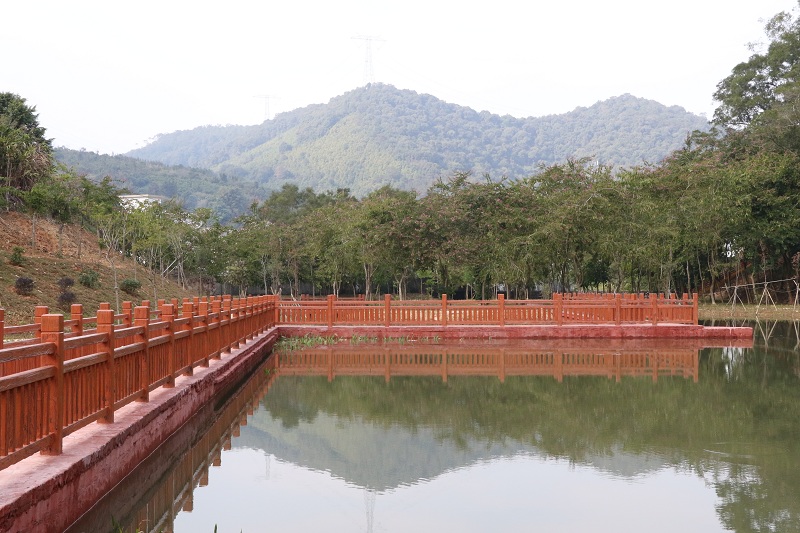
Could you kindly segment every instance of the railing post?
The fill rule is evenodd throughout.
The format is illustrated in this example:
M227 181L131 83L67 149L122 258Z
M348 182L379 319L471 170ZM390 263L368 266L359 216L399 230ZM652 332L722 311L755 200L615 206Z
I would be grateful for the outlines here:
M228 347L227 351L230 353L233 349L238 348L238 344L236 341L237 329L236 331L237 321L236 321L238 302L238 298L231 297L229 301L230 304L228 316L227 341Z
M334 301L335 295L328 295L327 300L327 325L329 329L332 328L334 320Z
M168 366L167 370L168 374L167 380L164 385L165 388L171 388L175 386L176 360L176 355L174 336L174 306L171 304L163 304L161 307L161 320L166 323L166 334L170 337L167 343L168 349Z
M699 308L698 293L693 293L692 296L693 300L692 321L694 325L699 325Z
M251 296L247 298L248 309L247 334L247 340L253 340L257 334L257 322L260 305L259 304L259 297Z
M122 305L122 323L123 327L130 327L133 322L133 305L131 301L123 301L121 305Z
M149 388L150 384L149 367L149 335L150 313L149 307L141 306L137 306L134 310L134 326L143 328L143 332L135 336L134 342L143 343L143 347L140 352L139 361L139 384L140 394L136 401L146 402L149 401Z
M223 347L220 350L231 354L232 344L230 339L231 333L230 333L232 317L232 301L229 295L223 296L222 306L221 319L226 316L228 317L223 326L222 319L220 323L220 328Z
M77 337L83 335L83 304L72 304L70 308L70 317L73 322L71 328L71 332L73 336Z
M202 352L203 357L200 363L202 367L209 367L210 347L210 331L209 326L210 322L209 317L209 303L204 299L198 303L198 314L201 318L201 323L202 333L198 345L198 349Z
M115 386L114 351L115 346L114 329L114 311L110 310L98 310L97 315L97 332L106 334L108 339L103 343L106 356L105 364L103 365L105 377L105 383L103 393L103 398L105 409L105 413L98 421L102 423L114 423Z
M615 324L620 327L622 320L622 310L621 306L622 300L622 295L619 293L615 293L615 307L614 314Z
M264 296L264 318L263 316L264 327L263 332L273 328L273 320L275 320L275 296L269 295Z
M445 292L443 295L442 293L441 312L441 322L442 326L447 326L447 295Z
M246 318L244 332L245 344L254 337L254 319L257 311L255 301L256 301L254 296L247 296L245 300Z
M241 307L241 299L238 297L231 299L231 309L230 322L231 326L230 330L231 334L231 350L240 346L240 331L243 313Z
M40 325L38 329L33 335L37 338L41 338L41 331L42 317L46 314L48 314L49 310L48 306L35 306L34 313L34 324Z
M498 306L499 322L500 326L505 327L505 294L498 294Z
M189 332L188 340L186 342L188 345L187 356L188 354L188 369L184 374L188 376L193 375L194 359L195 350L194 341L194 304L188 301L184 301L182 308L182 318L189 320L182 326L182 330Z
M553 304L556 323L559 326L563 325L563 304L562 297L561 293L553 293Z
M221 324L221 303L218 299L211 302L211 310L212 316L210 320L209 325L215 324L213 331L212 337L210 337L211 342L209 351L213 350L210 356L212 358L220 359L221 355L221 332L220 328Z
M384 295L384 323L385 327L389 327L391 324L391 294L388 293Z
M3 347L4 341L4 313L5 313L4 309L0 308L0 349L4 348Z
M43 357L44 364L55 367L54 379L50 388L50 395L47 408L48 416L48 432L50 436L50 444L40 452L44 455L57 455L62 453L63 439L64 399L64 346L63 315L57 314L46 314L41 316L41 341L47 343L53 343L54 347L51 354Z
M658 322L658 293L655 294L651 292L649 295L651 302L652 324L657 326Z

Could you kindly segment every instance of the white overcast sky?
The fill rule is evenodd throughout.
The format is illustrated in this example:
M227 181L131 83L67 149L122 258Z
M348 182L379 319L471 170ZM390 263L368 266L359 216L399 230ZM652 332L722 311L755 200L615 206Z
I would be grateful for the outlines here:
M750 55L748 43L765 41L763 25L774 13L795 9L798 0L673 0L664 3L641 0L510 0L472 1L407 0L388 2L360 0L208 1L200 0L5 0L0 10L0 91L17 93L38 109L39 121L57 146L107 153L125 153L159 134L210 124L256 124L265 120L268 94L270 115L329 100L365 83L366 47L371 43L373 80L432 95L448 102L517 117L555 115L626 93L712 116L715 85ZM376 37L368 42L354 37Z

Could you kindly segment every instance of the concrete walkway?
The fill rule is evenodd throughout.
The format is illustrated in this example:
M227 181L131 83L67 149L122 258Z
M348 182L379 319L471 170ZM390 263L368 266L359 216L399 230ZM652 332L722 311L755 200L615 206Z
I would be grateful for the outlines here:
M0 471L0 532L61 532L76 520L186 422L204 405L232 391L270 353L279 331L275 328L216 360L211 360L209 368L195 367L193 375L178 377L174 388L160 387L151 392L149 402L131 403L115 412L115 422L110 424L93 423L64 438L62 455L52 456L35 455Z

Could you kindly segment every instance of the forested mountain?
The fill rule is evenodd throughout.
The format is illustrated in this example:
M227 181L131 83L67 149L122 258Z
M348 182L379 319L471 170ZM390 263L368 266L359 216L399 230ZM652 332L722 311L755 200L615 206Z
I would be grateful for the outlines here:
M222 176L253 181L275 190L288 182L318 190L348 188L359 197L384 185L423 192L438 178L469 170L475 177L487 173L494 177L524 178L536 172L540 166L591 155L601 164L624 168L660 160L682 145L689 131L708 129L706 120L677 106L667 107L653 101L624 95L564 114L525 119L496 115L444 102L434 97L382 84L372 84L334 98L327 104L318 104L282 114L257 126L208 126L161 135L151 144L126 154L139 159L214 170Z
M265 198L269 193L264 185L251 180L243 179L229 180L228 176L206 169L188 167L180 165L169 166L162 163L118 155L111 156L57 147L54 152L56 160L79 173L84 175L96 182L107 176L115 179L117 185L135 193L156 195L176 199L187 209L192 210L202 207L212 208L222 221L227 221L243 213L253 200Z

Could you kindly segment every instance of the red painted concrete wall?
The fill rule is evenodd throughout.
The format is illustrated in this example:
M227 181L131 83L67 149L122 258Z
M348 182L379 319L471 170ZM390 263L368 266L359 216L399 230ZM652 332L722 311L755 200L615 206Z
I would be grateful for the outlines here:
M753 330L749 327L711 327L667 324L655 326L647 324L616 325L586 325L472 326L343 326L302 326L280 325L281 334L287 336L320 335L337 335L344 338L349 338L353 336L401 337L453 339L469 338L480 339L722 339L726 340L737 339L752 340Z

